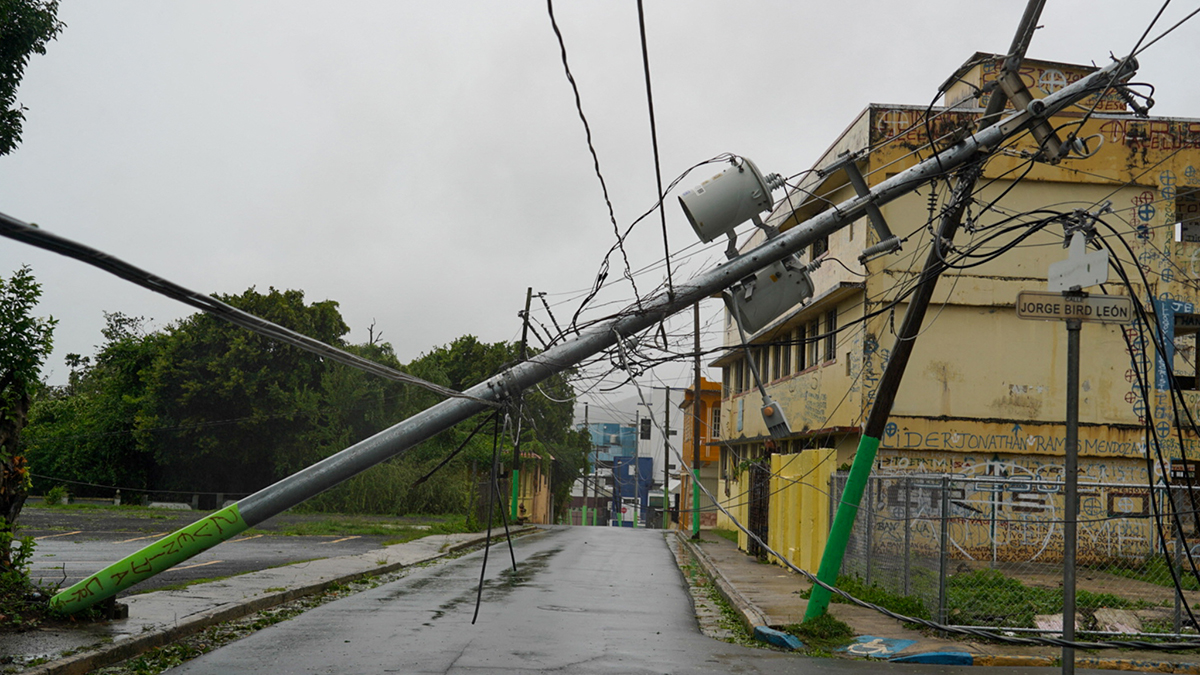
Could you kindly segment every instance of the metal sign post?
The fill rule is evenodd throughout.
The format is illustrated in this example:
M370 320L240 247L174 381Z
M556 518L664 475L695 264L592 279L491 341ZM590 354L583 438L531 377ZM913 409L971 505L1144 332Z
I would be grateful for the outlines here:
M1016 306L1018 318L1030 320L1064 320L1067 328L1067 396L1065 416L1066 434L1064 452L1063 591L1062 637L1066 642L1075 640L1077 524L1078 514L1078 430L1080 335L1082 323L1086 322L1122 324L1131 322L1133 317L1133 300L1129 296L1090 295L1079 289L1103 283L1107 278L1107 251L1087 253L1083 233L1077 231L1071 237L1069 259L1051 265L1048 286L1053 292L1022 291L1018 296ZM1074 674L1074 648L1063 646L1062 651L1062 674Z

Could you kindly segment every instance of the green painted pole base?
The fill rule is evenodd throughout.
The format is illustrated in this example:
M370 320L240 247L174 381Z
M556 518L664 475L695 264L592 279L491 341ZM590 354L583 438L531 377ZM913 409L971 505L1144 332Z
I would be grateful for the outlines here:
M240 514L237 504L233 504L166 536L152 544L88 577L55 595L51 600L51 606L67 613L75 613L115 595L122 590L165 570L245 531L248 527Z
M817 577L823 582L835 587L842 564L849 537L852 531L863 493L881 440L864 435L861 439L838 507L822 557ZM831 591L814 584L805 614L805 621L824 615L831 597Z
M511 511L510 522L516 523L518 518L519 500L519 471L516 469L512 469L512 488Z

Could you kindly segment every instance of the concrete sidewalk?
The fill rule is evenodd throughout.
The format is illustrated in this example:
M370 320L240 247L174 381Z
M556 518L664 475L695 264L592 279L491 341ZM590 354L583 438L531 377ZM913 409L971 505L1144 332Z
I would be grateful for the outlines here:
M743 621L752 634L756 625L776 628L803 621L808 601L800 595L812 585L805 577L777 565L761 563L737 549L735 544L707 531L699 543L691 542L688 533L676 533L676 539L711 576L726 599L741 613ZM909 629L899 622L873 610L848 604L832 603L829 607L830 614L851 626L857 635L884 639L878 641L864 640L858 655L884 656L885 646L903 646L893 655L912 662L966 665L1027 666L1051 666L1057 664L1062 652L1059 647L1012 645L977 641L970 638L945 638ZM1083 668L1200 674L1200 654L1156 651L1104 650L1076 653L1076 667Z
M131 658L157 646L168 644L218 623L246 616L341 584L438 559L456 551L485 543L485 537L477 533L433 535L359 555L328 558L258 571L208 583L196 584L180 590L168 590L121 597L119 601L129 606L129 618L64 630L44 629L23 633L0 635L0 655L11 658L11 663L0 663L0 673L37 661L38 665L15 671L25 675L73 675ZM538 531L535 526L513 530L514 535ZM503 543L504 535L493 533L493 544Z

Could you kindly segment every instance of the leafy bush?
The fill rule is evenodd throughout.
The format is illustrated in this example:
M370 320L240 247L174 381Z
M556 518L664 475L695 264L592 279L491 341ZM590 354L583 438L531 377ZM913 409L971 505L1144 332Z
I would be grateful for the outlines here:
M65 486L61 485L57 485L46 492L43 498L45 505L50 506L57 506L69 502L69 494Z
M30 582L29 571L33 556L35 545L32 537L14 538L11 533L0 531L0 545L11 550L11 567L0 567L0 632L31 630L36 627L45 611L44 593ZM13 548L14 541L18 544Z

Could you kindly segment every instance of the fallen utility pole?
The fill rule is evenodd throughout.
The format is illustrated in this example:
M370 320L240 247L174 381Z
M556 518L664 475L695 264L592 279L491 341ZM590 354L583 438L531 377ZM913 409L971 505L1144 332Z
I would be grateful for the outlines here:
M726 262L683 285L675 285L674 294L660 293L612 319L581 331L576 339L553 347L463 392L472 398L449 398L387 429L173 533L69 587L52 597L52 605L71 614L96 604L350 478L487 409L492 403L515 404L522 391L644 330L825 237L866 214L868 204L885 204L1001 145L1007 139L1116 80L1124 80L1136 72L1136 61L1131 58L1112 64L1018 112L1003 121L878 184L872 191L849 199L757 247Z

